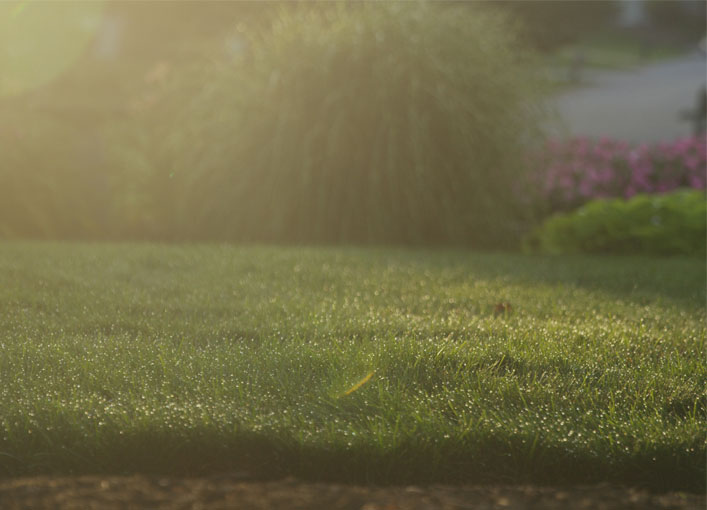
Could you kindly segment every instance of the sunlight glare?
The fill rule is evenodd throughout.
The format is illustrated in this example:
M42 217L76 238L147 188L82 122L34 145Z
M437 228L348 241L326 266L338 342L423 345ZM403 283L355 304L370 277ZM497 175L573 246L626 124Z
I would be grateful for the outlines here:
M105 1L99 0L84 2L42 2L26 0L0 2L0 96L10 96L34 89L51 82L72 66L84 52L100 28Z

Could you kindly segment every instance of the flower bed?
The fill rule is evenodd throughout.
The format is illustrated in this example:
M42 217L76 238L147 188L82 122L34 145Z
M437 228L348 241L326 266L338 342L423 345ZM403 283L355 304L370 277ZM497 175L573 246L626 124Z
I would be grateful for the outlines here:
M689 137L670 142L632 146L626 142L605 138L597 140L586 138L576 138L566 141L549 141L540 157L540 167L544 170L537 176L541 199L550 212L573 210L591 200L599 198L629 198L639 193L664 193L680 188L705 189L705 176L707 161L707 140L703 137Z

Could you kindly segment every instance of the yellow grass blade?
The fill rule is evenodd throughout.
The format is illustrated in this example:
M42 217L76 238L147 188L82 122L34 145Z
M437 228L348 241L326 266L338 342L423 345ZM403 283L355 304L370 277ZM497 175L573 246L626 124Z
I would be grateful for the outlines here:
M365 377L358 382L345 392L344 392L343 396L349 395L350 394L356 391L369 381L372 377L374 375L375 371L371 371L373 372L368 373Z

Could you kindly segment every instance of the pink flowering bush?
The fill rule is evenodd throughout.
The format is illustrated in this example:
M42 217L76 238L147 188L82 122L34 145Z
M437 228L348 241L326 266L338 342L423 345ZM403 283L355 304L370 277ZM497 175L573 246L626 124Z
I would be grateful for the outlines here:
M639 193L664 193L680 188L705 189L707 162L707 138L694 136L666 143L631 145L626 142L605 138L597 140L586 138L577 138L562 142L550 141L540 156L539 166L542 170L537 177L540 198L551 212L572 210L594 199L603 198L629 198Z

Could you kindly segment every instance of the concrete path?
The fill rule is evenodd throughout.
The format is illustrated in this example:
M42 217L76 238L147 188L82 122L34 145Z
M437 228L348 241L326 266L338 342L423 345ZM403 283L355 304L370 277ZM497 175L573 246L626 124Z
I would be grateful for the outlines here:
M558 95L555 102L560 121L554 126L559 137L575 136L610 137L635 142L669 141L679 137L691 135L693 123L680 119L680 111L694 110L698 91L707 81L707 61L704 55L696 52L686 56L626 71L587 72L585 77L586 85Z

